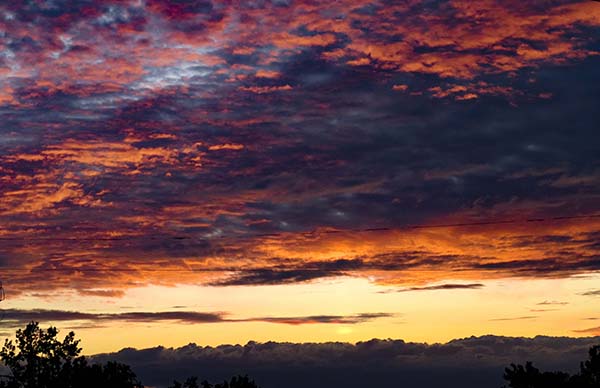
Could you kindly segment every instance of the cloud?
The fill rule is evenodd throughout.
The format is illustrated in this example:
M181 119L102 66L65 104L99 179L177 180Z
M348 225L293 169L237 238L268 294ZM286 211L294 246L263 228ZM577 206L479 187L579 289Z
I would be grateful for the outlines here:
M105 298L108 298L115 297L115 298L124 296L124 290L112 289L83 289L78 291L79 294L85 296L97 296Z
M285 84L287 85L277 86L273 86L255 87L257 86L245 87L246 86L239 87L239 90L247 92L250 92L259 94L275 92L280 91L287 91L292 90L292 86Z
M470 388L502 385L502 370L512 362L521 363L531 359L541 369L576 371L580 361L586 359L589 347L598 343L598 338L537 337L531 338L484 336L453 340L444 344L411 343L400 340L373 340L352 344L339 342L298 344L270 342L264 343L250 342L245 345L222 345L214 347L191 344L178 348L124 349L116 353L98 355L93 358L98 361L115 360L129 364L145 383L154 386L167 386L174 378L181 379L192 374L210 380L221 380L234 373L249 373L262 387L278 387L283 380L291 388L310 386L319 388L334 385L338 386L357 387L373 384L382 385L400 379L406 387L439 386ZM466 375L468 379L460 378Z
M485 286L479 283L454 284L449 283L449 284L434 285L430 286L420 287L411 287L402 289L394 290L392 291L399 292L424 291L446 290L467 289L479 289Z
M4 309L2 313L2 321L0 321L0 327L20 327L32 321L53 323L60 322L86 322L84 327L101 327L107 323L116 322L143 323L156 323L166 321L184 324L203 324L228 322L232 323L239 322L262 322L292 325L315 324L358 324L373 320L395 316L395 314L387 313L365 313L346 315L326 315L281 317L229 318L227 313L219 312L170 311L152 312L95 313L55 310L35 309L31 310L13 309Z
M32 310L6 309L3 312L3 320L0 325L11 327L19 327L31 321L46 322L55 322L86 321L91 326L101 325L107 322L119 321L130 322L149 322L174 321L191 324L224 322L225 318L223 313L209 313L180 311L152 312L130 312L114 314L105 313L89 313L72 311L52 310L36 309Z
M327 277L342 276L343 272L331 270L307 269L276 270L264 269L256 269L258 270L243 271L221 281L212 284L214 285L221 286L263 285L275 284L298 283Z
M362 313L364 314L351 315L347 316L327 315L300 317L283 317L261 318L255 318L250 321L259 321L273 323L281 323L293 325L330 323L335 324L357 324L381 318L387 318L395 316L395 314L381 313Z
M527 320L536 319L539 317L537 316L521 316L519 317L512 317L500 318L490 319L490 321L508 321L523 320Z
M588 296L600 296L600 290L591 290L582 293L579 295Z
M225 2L102 1L35 3L11 2L0 6L6 33L0 37L0 117L0 262L12 295L70 289L87 296L120 296L130 285L192 283L226 286L290 284L338 276L360 277L400 289L427 288L452 282L459 272L473 279L564 277L598 270L600 250L597 211L598 182L596 121L597 89L588 87L600 83L596 2L505 2L490 0L473 7L471 2L410 1L392 4L351 0L323 4L284 1L252 2L238 6Z
M587 335L596 336L600 336L600 327L591 327L593 328L589 328L577 330L573 330L573 332L574 332Z

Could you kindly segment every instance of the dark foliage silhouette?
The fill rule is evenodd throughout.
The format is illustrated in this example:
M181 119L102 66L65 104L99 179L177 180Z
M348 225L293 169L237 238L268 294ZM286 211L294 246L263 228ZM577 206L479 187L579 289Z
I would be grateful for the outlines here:
M532 362L527 362L525 366L512 364L505 369L504 378L508 383L508 387L513 388L600 388L600 345L592 347L589 351L589 360L585 361L581 363L579 373L573 375L563 372L542 372L533 366Z
M44 330L40 328L38 322L31 322L24 330L19 329L16 333L16 343L7 339L0 353L0 357L4 365L10 369L11 375L0 381L0 388L143 388L133 372L129 366L114 362L109 362L104 365L89 364L86 358L80 355L82 349L78 346L80 341L75 339L75 333L71 332L61 341L57 340L58 330L53 327Z
M71 331L61 342L57 337L59 332L55 327L51 327L46 330L40 328L38 322L31 322L23 329L16 330L16 342L6 340L0 354L0 358L3 364L10 369L10 375L1 377L0 388L145 388L128 365L110 361L104 364L90 364L86 358L80 354L79 340L75 339L75 334ZM237 376L228 381L213 385L205 381L198 383L198 378L192 376L182 383L175 381L171 388L259 388L254 381L245 376Z
M226 381L213 385L206 381L199 384L197 377L189 377L186 381L182 383L176 381L168 388L259 388L254 381L248 378L248 376L239 376L231 378L230 382Z

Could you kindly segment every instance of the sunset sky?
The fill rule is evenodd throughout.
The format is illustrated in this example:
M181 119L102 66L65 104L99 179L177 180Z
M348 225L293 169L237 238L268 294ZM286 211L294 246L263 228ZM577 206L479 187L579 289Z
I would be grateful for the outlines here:
M77 332L87 355L130 347L236 344L254 341L323 342L392 338L431 343L476 335L600 337L600 2L559 0L437 0L369 1L257 0L253 1L181 0L26 0L0 3L0 277L8 299L0 303L0 337L5 338L31 320Z

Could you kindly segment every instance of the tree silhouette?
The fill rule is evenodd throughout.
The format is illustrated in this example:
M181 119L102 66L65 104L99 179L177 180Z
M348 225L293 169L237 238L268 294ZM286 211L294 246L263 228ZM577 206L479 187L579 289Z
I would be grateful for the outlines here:
M585 361L580 364L580 373L572 377L574 387L600 387L600 345L590 348L589 353L589 360Z
M134 373L129 366L121 363L110 361L103 365L95 364L91 365L84 369L80 373L75 376L73 387L100 388L143 388L143 386L139 381Z
M225 381L221 384L216 384L214 388L259 388L254 381L248 378L248 376L238 376L236 377L232 377L229 383Z
M536 388L540 387L549 388L558 388L567 386L570 378L569 374L561 372L540 372L540 370L534 367L531 362L527 362L525 366L519 365L511 364L510 368L505 369L504 379L509 381L509 387L514 388Z
M198 377L192 377L188 378L185 382L181 383L177 381L174 381L173 385L169 386L169 388L259 388L257 384L247 376L233 376L229 382L227 381L213 385L205 380L198 386Z
M90 364L86 358L81 355L80 340L75 339L75 335L72 331L66 335L62 341L57 339L58 331L55 327L50 327L46 330L40 328L38 322L31 322L23 329L16 330L16 342L6 339L0 354L0 358L5 366L10 369L11 375L3 377L8 379L0 381L0 388L144 388L128 365L115 362L108 362L104 364ZM171 388L259 388L254 381L245 376L237 376L228 381L213 385L206 381L198 384L198 377L191 377L182 383L175 381Z
M174 382L169 388L200 388L200 386L197 382L198 378L196 377L189 377L185 382L181 383L176 380ZM208 382L204 381L203 384L202 388L210 388L212 387Z
M38 322L30 322L24 330L19 329L16 333L16 343L7 339L0 353L1 361L10 369L11 375L8 380L0 382L0 388L102 388L106 387L117 388L143 388L133 372L129 366L114 362L110 362L104 365L89 365L85 357L80 355L82 349L78 346L80 341L75 339L75 335L72 331L61 341L57 340L58 331L55 327L51 327L46 330L40 329Z
M596 388L600 387L600 346L594 346L589 351L589 360L582 362L580 366L580 372L572 376L564 372L542 372L533 366L532 362L527 362L525 366L512 364L507 368L505 368L504 379L508 381L508 387L513 388Z

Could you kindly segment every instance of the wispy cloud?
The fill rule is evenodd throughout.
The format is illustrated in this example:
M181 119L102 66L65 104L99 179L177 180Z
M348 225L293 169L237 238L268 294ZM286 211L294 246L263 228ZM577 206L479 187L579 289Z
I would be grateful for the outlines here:
M600 296L600 290L591 290L582 293L579 295L586 296Z
M568 305L569 303L569 302L550 300L545 300L545 301L537 303L537 305L545 306L550 305L550 306L557 305Z
M600 326L598 327L587 328L585 329L573 330L573 332L577 333L590 335L595 336L600 336Z
M510 321L527 320L536 319L539 317L537 316L521 316L517 317L512 317L498 318L490 319L490 321Z
M465 290L474 289L479 289L484 287L484 285L480 283L468 283L464 284L458 283L455 284L451 283L446 284L434 285L430 286L418 287L400 288L402 289L384 291L384 293L391 292L400 292L423 291L450 290L456 290L467 289Z
M108 323L114 322L149 323L169 321L190 324L204 324L228 322L261 322L292 325L315 324L358 324L378 319L392 317L398 315L390 313L365 313L345 315L323 315L282 317L275 316L244 318L229 318L229 314L220 312L169 311L153 312L94 313L70 311L37 309L31 310L7 309L2 311L3 319L0 323L0 327L19 327L31 321L46 322L59 322L84 321L88 323L78 325L79 328L103 326Z
M320 324L324 323L331 324L357 324L381 318L388 318L396 316L398 314L382 313L363 313L361 314L343 316L335 315L322 315L299 317L276 317L254 318L249 319L249 321L259 321L273 323L278 323L294 325L311 324Z

